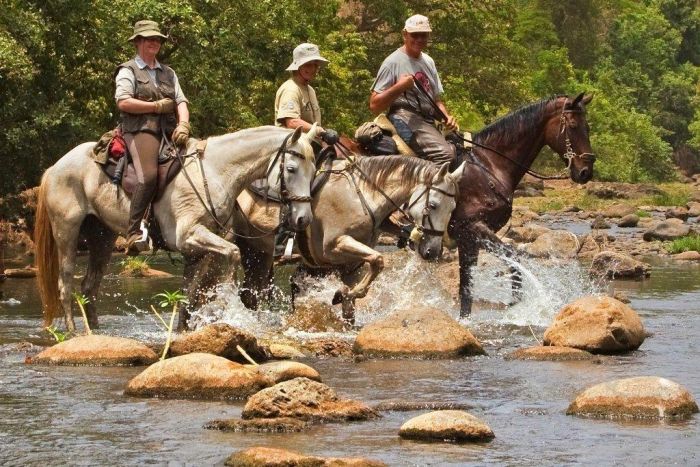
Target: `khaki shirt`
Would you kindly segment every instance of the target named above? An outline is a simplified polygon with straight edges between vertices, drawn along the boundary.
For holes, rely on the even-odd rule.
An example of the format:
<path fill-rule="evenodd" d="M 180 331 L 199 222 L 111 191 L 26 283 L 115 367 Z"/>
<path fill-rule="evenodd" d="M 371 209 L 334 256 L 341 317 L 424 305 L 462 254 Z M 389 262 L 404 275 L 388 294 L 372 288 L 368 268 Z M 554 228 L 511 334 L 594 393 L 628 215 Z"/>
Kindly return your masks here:
<path fill-rule="evenodd" d="M 300 86 L 290 78 L 290 79 L 283 83 L 277 91 L 275 101 L 275 122 L 276 126 L 284 126 L 284 119 L 289 118 L 299 118 L 311 124 L 316 123 L 321 125 L 321 112 L 314 89 L 310 85 Z"/>

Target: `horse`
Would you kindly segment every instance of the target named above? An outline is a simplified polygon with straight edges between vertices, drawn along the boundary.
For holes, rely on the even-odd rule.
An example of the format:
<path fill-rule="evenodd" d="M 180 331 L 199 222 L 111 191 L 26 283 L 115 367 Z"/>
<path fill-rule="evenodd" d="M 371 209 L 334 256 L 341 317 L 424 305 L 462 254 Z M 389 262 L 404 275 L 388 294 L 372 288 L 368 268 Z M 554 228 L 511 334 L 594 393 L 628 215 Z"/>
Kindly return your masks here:
<path fill-rule="evenodd" d="M 512 214 L 513 193 L 525 173 L 531 172 L 529 168 L 545 144 L 555 151 L 567 166 L 570 180 L 583 185 L 592 178 L 595 158 L 590 145 L 589 128 L 586 118 L 586 105 L 591 102 L 593 96 L 582 93 L 574 98 L 558 96 L 536 102 L 521 108 L 501 118 L 475 134 L 473 140 L 474 148 L 466 157 L 467 164 L 459 179 L 459 190 L 456 207 L 449 224 L 448 233 L 457 242 L 460 280 L 459 286 L 460 306 L 460 317 L 467 317 L 471 312 L 472 303 L 471 286 L 471 269 L 477 262 L 479 249 L 497 247 L 502 248 L 509 257 L 515 255 L 514 248 L 505 245 L 495 233 L 508 222 Z M 514 297 L 518 299 L 520 290 L 520 276 L 516 269 L 511 268 Z"/>
<path fill-rule="evenodd" d="M 463 165 L 450 174 L 447 163 L 440 167 L 424 160 L 402 156 L 373 156 L 334 161 L 327 181 L 313 197 L 314 219 L 306 230 L 296 234 L 298 248 L 304 263 L 304 269 L 319 271 L 340 270 L 344 286 L 335 293 L 333 304 L 341 303 L 343 319 L 352 324 L 354 320 L 354 302 L 367 294 L 371 284 L 384 267 L 383 255 L 372 248 L 377 242 L 380 226 L 387 217 L 406 202 L 408 206 L 402 210 L 416 228 L 412 236 L 417 252 L 425 259 L 435 259 L 441 254 L 443 234 L 455 206 L 456 182 Z M 279 205 L 246 190 L 238 198 L 241 209 L 234 217 L 235 232 L 239 235 L 236 241 L 241 250 L 244 279 L 241 289 L 241 299 L 248 308 L 257 309 L 259 296 L 271 287 L 274 243 L 272 234 L 278 223 Z M 365 262 L 369 267 L 359 279 L 355 272 Z"/>
<path fill-rule="evenodd" d="M 231 272 L 241 261 L 238 247 L 223 237 L 228 235 L 236 199 L 242 190 L 254 180 L 266 177 L 271 188 L 280 192 L 283 200 L 289 204 L 288 224 L 296 230 L 303 230 L 312 220 L 310 186 L 315 174 L 314 153 L 310 143 L 319 131 L 314 126 L 308 134 L 270 126 L 264 126 L 209 138 L 202 157 L 193 151 L 185 155 L 182 168 L 152 205 L 153 216 L 157 222 L 166 249 L 181 252 L 184 260 L 184 283 L 188 302 L 180 305 L 177 330 L 186 330 L 190 311 L 206 299 L 202 291 L 211 285 L 225 272 Z M 88 325 L 92 328 L 99 327 L 95 304 L 100 284 L 111 255 L 117 234 L 126 232 L 130 201 L 91 158 L 90 153 L 95 143 L 89 142 L 75 147 L 44 172 L 39 189 L 35 233 L 39 291 L 43 305 L 44 326 L 48 326 L 63 313 L 68 331 L 75 331 L 75 325 L 71 309 L 74 267 L 79 238 L 86 241 L 89 252 L 87 271 L 81 285 L 81 292 L 88 300 L 86 311 Z M 187 149 L 195 147 L 197 141 L 191 138 Z"/>

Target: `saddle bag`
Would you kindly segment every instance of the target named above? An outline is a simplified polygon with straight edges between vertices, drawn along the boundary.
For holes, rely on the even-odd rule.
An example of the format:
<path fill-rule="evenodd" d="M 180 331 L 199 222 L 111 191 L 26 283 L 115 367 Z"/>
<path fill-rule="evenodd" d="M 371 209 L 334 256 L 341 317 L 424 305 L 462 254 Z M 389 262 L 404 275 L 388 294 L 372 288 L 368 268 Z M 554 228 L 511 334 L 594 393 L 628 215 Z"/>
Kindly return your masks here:
<path fill-rule="evenodd" d="M 118 160 L 128 153 L 127 147 L 120 128 L 118 127 L 103 134 L 92 150 L 92 158 L 98 163 L 102 165 L 108 164 L 110 158 Z"/>
<path fill-rule="evenodd" d="M 394 141 L 390 132 L 383 129 L 375 122 L 365 122 L 355 131 L 355 138 L 359 145 L 372 154 L 379 155 L 391 155 L 399 153 L 399 149 Z"/>

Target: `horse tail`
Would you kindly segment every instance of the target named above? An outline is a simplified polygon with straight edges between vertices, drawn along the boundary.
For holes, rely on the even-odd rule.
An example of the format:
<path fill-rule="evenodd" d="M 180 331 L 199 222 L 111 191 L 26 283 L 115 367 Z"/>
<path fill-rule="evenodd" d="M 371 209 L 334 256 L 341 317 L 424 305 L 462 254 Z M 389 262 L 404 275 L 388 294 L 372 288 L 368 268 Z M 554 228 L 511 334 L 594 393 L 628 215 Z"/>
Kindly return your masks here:
<path fill-rule="evenodd" d="M 50 326 L 55 318 L 61 316 L 63 312 L 58 285 L 59 270 L 58 251 L 56 242 L 54 238 L 47 208 L 47 172 L 43 177 L 39 188 L 35 222 L 34 237 L 37 272 L 37 277 L 39 293 L 43 307 L 44 327 Z"/>

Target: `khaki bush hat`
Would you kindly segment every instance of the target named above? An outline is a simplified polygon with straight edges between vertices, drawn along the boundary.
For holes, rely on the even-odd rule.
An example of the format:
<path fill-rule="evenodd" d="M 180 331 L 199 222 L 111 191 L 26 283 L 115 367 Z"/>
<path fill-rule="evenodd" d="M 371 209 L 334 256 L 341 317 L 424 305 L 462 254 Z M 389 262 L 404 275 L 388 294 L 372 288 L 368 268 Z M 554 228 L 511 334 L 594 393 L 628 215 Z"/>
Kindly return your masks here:
<path fill-rule="evenodd" d="M 302 43 L 293 50 L 293 62 L 285 69 L 288 71 L 296 71 L 301 66 L 311 61 L 317 60 L 324 63 L 328 63 L 327 59 L 323 58 L 320 54 L 319 48 L 315 44 L 307 43 Z"/>
<path fill-rule="evenodd" d="M 404 30 L 409 33 L 424 32 L 432 32 L 430 25 L 429 20 L 426 16 L 420 15 L 413 15 L 406 20 Z"/>
<path fill-rule="evenodd" d="M 139 20 L 134 25 L 134 32 L 132 36 L 127 41 L 132 41 L 140 36 L 145 38 L 148 37 L 152 37 L 156 36 L 165 39 L 169 36 L 164 35 L 160 32 L 158 23 L 154 21 L 146 20 Z"/>

